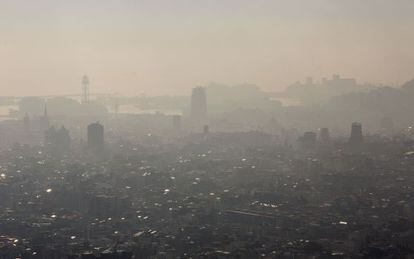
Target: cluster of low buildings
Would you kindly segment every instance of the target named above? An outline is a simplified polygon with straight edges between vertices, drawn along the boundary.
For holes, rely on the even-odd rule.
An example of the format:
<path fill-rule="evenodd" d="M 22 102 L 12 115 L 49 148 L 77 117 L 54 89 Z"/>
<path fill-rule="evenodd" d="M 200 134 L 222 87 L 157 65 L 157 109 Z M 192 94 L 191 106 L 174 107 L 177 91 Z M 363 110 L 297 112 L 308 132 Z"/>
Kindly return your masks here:
<path fill-rule="evenodd" d="M 414 258 L 414 145 L 412 129 L 366 134 L 360 123 L 353 123 L 345 136 L 326 128 L 304 131 L 280 128 L 276 120 L 272 120 L 268 128 L 239 131 L 219 131 L 208 121 L 206 94 L 203 88 L 195 88 L 192 95 L 190 116 L 157 114 L 135 115 L 115 114 L 104 117 L 85 116 L 49 117 L 46 108 L 43 115 L 2 122 L 0 128 L 4 133 L 0 139 L 0 258 L 56 259 L 133 258 Z M 384 120 L 384 128 L 393 128 L 389 120 Z"/>
<path fill-rule="evenodd" d="M 288 145 L 282 139 L 261 132 L 227 133 L 208 132 L 177 136 L 166 141 L 142 141 L 138 144 L 127 139 L 103 143 L 103 126 L 97 122 L 90 125 L 87 144 L 93 151 L 72 144 L 71 151 L 57 156 L 51 155 L 51 145 L 16 145 L 0 152 L 0 258 L 368 258 L 388 258 L 413 256 L 414 238 L 414 175 L 414 145 L 406 138 L 388 138 L 362 137 L 361 124 L 353 124 L 351 138 L 346 140 L 332 137 L 326 128 L 317 133 L 305 133 L 296 146 Z M 57 130 L 53 129 L 48 143 L 53 141 Z"/>

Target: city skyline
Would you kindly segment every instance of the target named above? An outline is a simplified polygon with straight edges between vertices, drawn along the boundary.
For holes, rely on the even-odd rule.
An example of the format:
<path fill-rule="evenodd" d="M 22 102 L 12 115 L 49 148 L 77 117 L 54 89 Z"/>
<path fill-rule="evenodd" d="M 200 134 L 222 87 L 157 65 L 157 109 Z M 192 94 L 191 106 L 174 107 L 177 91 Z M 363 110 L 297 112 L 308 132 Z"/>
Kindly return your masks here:
<path fill-rule="evenodd" d="M 0 258 L 41 259 L 66 259 L 249 258 L 315 258 L 414 258 L 414 72 L 413 0 L 88 0 L 0 0 Z"/>

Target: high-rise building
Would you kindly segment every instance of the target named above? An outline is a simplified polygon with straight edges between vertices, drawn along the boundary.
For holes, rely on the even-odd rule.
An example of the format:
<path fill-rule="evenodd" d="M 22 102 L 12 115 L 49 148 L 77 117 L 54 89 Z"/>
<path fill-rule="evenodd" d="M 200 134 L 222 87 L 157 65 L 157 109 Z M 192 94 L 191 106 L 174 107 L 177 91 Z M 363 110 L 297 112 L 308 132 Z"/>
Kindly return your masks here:
<path fill-rule="evenodd" d="M 50 123 L 48 113 L 47 106 L 45 102 L 44 107 L 44 113 L 42 117 L 40 117 L 40 128 L 41 132 L 43 132 L 49 129 L 50 125 Z"/>
<path fill-rule="evenodd" d="M 89 88 L 89 83 L 90 83 L 89 79 L 87 75 L 84 75 L 82 79 L 82 103 L 88 103 L 89 101 L 89 95 L 90 97 Z"/>
<path fill-rule="evenodd" d="M 305 132 L 303 136 L 300 138 L 299 139 L 300 144 L 305 148 L 314 148 L 316 144 L 317 136 L 318 135 L 314 132 L 312 132 L 308 131 L 310 132 Z"/>
<path fill-rule="evenodd" d="M 207 120 L 207 99 L 205 89 L 202 87 L 195 87 L 197 88 L 193 88 L 192 92 L 191 101 L 191 107 L 190 114 L 192 122 L 199 123 L 205 123 Z"/>
<path fill-rule="evenodd" d="M 50 152 L 54 155 L 61 155 L 69 153 L 70 150 L 71 140 L 69 132 L 66 128 L 62 126 L 59 130 L 57 130 L 52 126 L 46 131 L 45 132 L 45 146 L 49 152 Z"/>
<path fill-rule="evenodd" d="M 362 144 L 363 141 L 362 126 L 360 123 L 356 122 L 353 122 L 351 128 L 351 134 L 350 136 L 349 143 L 353 145 L 357 145 Z"/>
<path fill-rule="evenodd" d="M 326 143 L 330 142 L 330 133 L 328 128 L 321 128 L 319 138 L 322 143 Z"/>
<path fill-rule="evenodd" d="M 88 147 L 92 150 L 99 153 L 103 152 L 104 146 L 104 126 L 99 123 L 100 122 L 96 122 L 89 125 L 88 124 L 87 133 L 87 137 Z"/>

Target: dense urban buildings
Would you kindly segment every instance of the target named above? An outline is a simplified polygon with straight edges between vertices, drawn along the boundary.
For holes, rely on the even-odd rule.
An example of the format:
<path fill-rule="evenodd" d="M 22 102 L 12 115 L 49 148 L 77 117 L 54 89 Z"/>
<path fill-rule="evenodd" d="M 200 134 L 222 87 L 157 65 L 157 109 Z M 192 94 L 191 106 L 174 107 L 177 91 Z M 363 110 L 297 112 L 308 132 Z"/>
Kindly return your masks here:
<path fill-rule="evenodd" d="M 210 122 L 215 128 L 211 132 L 209 124 L 201 124 L 198 130 L 193 130 L 193 112 L 181 115 L 119 113 L 99 116 L 55 115 L 49 108 L 40 115 L 25 114 L 20 118 L 0 122 L 0 128 L 9 138 L 0 145 L 0 222 L 0 258 L 247 258 L 391 258 L 396 256 L 408 258 L 414 255 L 412 229 L 414 206 L 411 187 L 414 183 L 412 176 L 414 137 L 410 127 L 401 127 L 383 118 L 368 135 L 360 122 L 349 123 L 345 128 L 310 127 L 289 128 L 281 112 L 278 116 L 244 110 L 240 116 L 236 111 L 225 117 L 212 116 Z M 199 97 L 204 107 L 205 91 L 187 99 L 190 111 Z M 255 128 L 246 127 L 247 123 L 262 125 Z M 199 108 L 195 108 L 199 116 L 206 116 Z M 227 128 L 230 122 L 240 130 Z"/>
<path fill-rule="evenodd" d="M 44 145 L 17 145 L 0 151 L 0 209 L 1 248 L 0 258 L 254 258 L 389 258 L 397 255 L 404 258 L 412 256 L 414 199 L 412 192 L 414 178 L 412 173 L 414 142 L 406 137 L 378 139 L 374 136 L 366 136 L 359 152 L 349 149 L 347 137 L 333 137 L 326 128 L 320 129 L 320 138 L 314 131 L 306 131 L 302 137 L 290 142 L 287 134 L 286 139 L 258 131 L 242 132 L 210 132 L 175 135 L 167 115 L 165 136 L 149 134 L 127 134 L 131 117 L 121 124 L 117 115 L 116 126 L 124 125 L 126 131 L 109 130 L 105 146 L 110 155 L 104 160 L 91 159 L 82 142 L 71 141 L 68 129 L 51 127 L 46 133 Z M 104 124 L 94 123 L 80 130 L 88 132 L 88 146 L 96 151 L 103 149 Z M 354 123 L 350 134 L 360 142 L 362 132 L 360 124 Z M 112 128 L 111 121 L 107 119 L 105 127 Z"/>
<path fill-rule="evenodd" d="M 270 0 L 182 1 L 22 1 L 0 0 L 0 259 L 378 259 L 414 259 L 414 35 L 414 1 L 358 0 Z"/>

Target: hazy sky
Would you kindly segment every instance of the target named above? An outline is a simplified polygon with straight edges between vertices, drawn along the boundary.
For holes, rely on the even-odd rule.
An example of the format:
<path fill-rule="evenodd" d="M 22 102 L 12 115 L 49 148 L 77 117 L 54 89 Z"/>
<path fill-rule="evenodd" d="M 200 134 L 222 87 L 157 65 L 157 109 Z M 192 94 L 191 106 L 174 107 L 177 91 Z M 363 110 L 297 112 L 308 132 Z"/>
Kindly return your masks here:
<path fill-rule="evenodd" d="M 0 0 L 0 95 L 24 95 L 80 92 L 80 80 L 84 73 L 90 75 L 92 92 L 115 92 L 130 94 L 186 93 L 193 86 L 214 81 L 232 84 L 246 82 L 255 83 L 268 90 L 280 90 L 295 81 L 311 75 L 317 78 L 337 73 L 348 77 L 352 76 L 363 82 L 398 83 L 414 78 L 414 27 L 414 0 L 163 0 Z"/>

